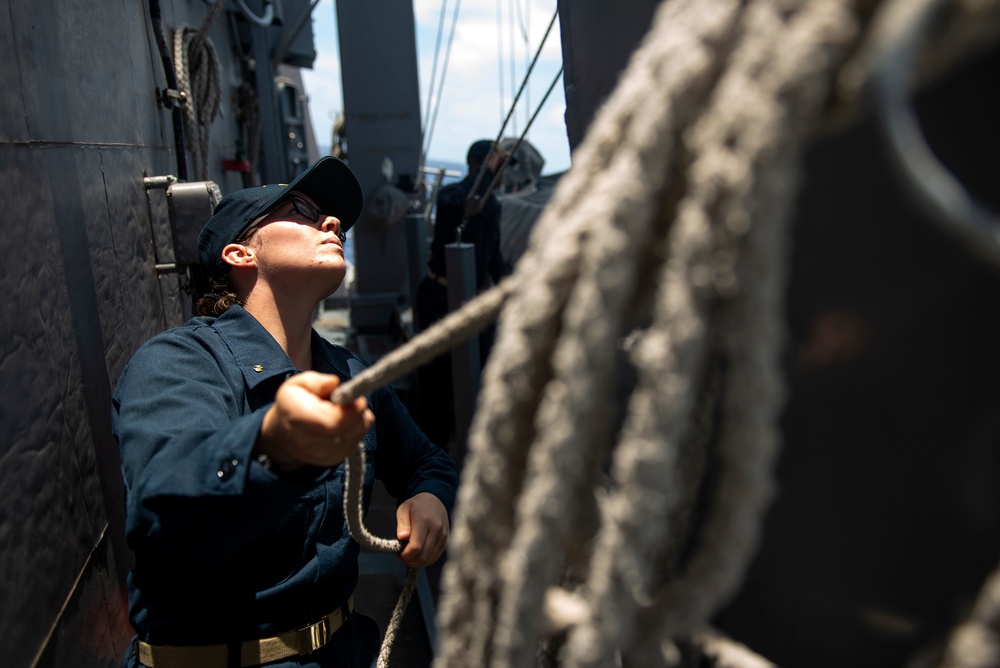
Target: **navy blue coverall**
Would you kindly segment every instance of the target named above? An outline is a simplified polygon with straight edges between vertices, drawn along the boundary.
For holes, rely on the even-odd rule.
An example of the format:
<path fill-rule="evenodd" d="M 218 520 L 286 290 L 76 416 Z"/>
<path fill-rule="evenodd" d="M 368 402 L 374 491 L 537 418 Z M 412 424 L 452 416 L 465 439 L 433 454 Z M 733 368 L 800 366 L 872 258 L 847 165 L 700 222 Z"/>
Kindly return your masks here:
<path fill-rule="evenodd" d="M 130 619 L 139 639 L 154 644 L 188 645 L 215 644 L 272 636 L 310 624 L 343 605 L 357 584 L 359 546 L 349 535 L 342 507 L 346 465 L 329 468 L 308 467 L 283 475 L 265 469 L 251 456 L 264 416 L 280 384 L 297 370 L 271 335 L 242 307 L 234 306 L 217 318 L 199 318 L 153 337 L 133 357 L 119 379 L 113 397 L 113 432 L 120 445 L 126 490 L 126 532 L 137 561 L 130 577 Z M 421 492 L 433 493 L 451 512 L 457 485 L 456 464 L 420 432 L 391 388 L 383 388 L 366 397 L 376 419 L 363 440 L 367 458 L 363 500 L 367 510 L 376 476 L 390 493 L 401 502 Z M 378 648 L 378 630 L 370 619 L 355 614 L 326 646 L 307 656 L 268 665 L 295 666 L 369 665 Z M 313 330 L 313 369 L 348 379 L 365 368 L 362 361 L 344 348 L 326 342 Z M 138 663 L 131 649 L 124 664 L 133 667 Z"/>

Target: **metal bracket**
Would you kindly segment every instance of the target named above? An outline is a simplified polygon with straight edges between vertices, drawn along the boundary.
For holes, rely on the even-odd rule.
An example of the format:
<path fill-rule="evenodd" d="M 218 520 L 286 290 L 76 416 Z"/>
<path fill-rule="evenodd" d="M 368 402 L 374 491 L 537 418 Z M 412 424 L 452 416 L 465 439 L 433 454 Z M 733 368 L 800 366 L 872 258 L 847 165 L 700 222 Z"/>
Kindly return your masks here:
<path fill-rule="evenodd" d="M 197 241 L 201 229 L 212 215 L 216 206 L 221 199 L 221 191 L 214 181 L 198 181 L 196 182 L 170 184 L 166 191 L 170 223 L 174 238 L 176 262 L 197 265 L 199 261 Z"/>
<path fill-rule="evenodd" d="M 160 101 L 165 108 L 172 109 L 178 105 L 182 106 L 186 101 L 187 96 L 185 91 L 167 88 L 160 90 L 159 95 Z"/>

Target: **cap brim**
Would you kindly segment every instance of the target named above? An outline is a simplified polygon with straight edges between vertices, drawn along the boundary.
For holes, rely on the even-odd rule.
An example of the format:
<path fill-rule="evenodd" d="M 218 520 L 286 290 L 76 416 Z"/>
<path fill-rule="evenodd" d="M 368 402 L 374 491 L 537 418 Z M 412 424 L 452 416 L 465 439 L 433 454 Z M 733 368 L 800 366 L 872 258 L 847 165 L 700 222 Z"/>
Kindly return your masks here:
<path fill-rule="evenodd" d="M 335 216 L 340 220 L 342 232 L 350 229 L 358 219 L 363 209 L 363 197 L 360 183 L 347 165 L 336 157 L 326 155 L 290 183 L 250 188 L 234 192 L 222 199 L 199 235 L 198 241 L 199 257 L 203 272 L 207 278 L 217 278 L 223 270 L 221 254 L 226 244 L 233 243 L 254 221 L 271 212 L 298 191 L 314 201 L 322 213 Z"/>
<path fill-rule="evenodd" d="M 333 156 L 325 156 L 291 182 L 280 197 L 273 202 L 271 208 L 289 197 L 292 192 L 300 192 L 307 195 L 314 201 L 321 212 L 335 216 L 341 221 L 341 230 L 346 231 L 356 223 L 363 209 L 363 193 L 357 178 L 344 162 Z"/>

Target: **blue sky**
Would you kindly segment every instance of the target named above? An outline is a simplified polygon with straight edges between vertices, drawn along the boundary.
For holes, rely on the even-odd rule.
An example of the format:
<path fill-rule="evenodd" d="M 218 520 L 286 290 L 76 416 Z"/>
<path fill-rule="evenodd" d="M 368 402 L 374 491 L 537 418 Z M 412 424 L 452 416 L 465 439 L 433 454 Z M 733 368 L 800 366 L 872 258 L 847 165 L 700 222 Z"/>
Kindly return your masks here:
<path fill-rule="evenodd" d="M 556 8 L 556 0 L 462 0 L 433 133 L 428 153 L 429 159 L 463 163 L 468 143 L 477 138 L 495 138 Z M 315 131 L 320 138 L 329 137 L 333 117 L 343 111 L 335 0 L 321 0 L 312 15 L 317 57 L 313 70 L 302 71 Z M 561 77 L 526 137 L 546 159 L 543 174 L 569 169 L 569 151 L 564 122 L 565 100 Z M 562 64 L 558 18 L 504 136 L 519 136 Z M 422 117 L 426 119 L 426 109 L 443 0 L 414 0 Z M 435 90 L 440 86 L 445 52 L 456 0 L 450 0 L 446 6 Z"/>

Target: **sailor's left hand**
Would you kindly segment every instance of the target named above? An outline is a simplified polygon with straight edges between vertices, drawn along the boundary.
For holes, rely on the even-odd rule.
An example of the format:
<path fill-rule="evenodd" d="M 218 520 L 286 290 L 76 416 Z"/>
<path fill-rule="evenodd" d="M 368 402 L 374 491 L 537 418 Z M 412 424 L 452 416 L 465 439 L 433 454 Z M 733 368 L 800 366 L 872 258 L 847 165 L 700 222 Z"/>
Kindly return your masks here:
<path fill-rule="evenodd" d="M 447 511 L 442 503 L 435 495 L 425 492 L 418 494 L 402 503 L 397 510 L 397 539 L 405 544 L 404 549 L 399 553 L 399 557 L 408 568 L 422 568 L 437 562 L 447 546 L 449 534 L 449 521 Z"/>

